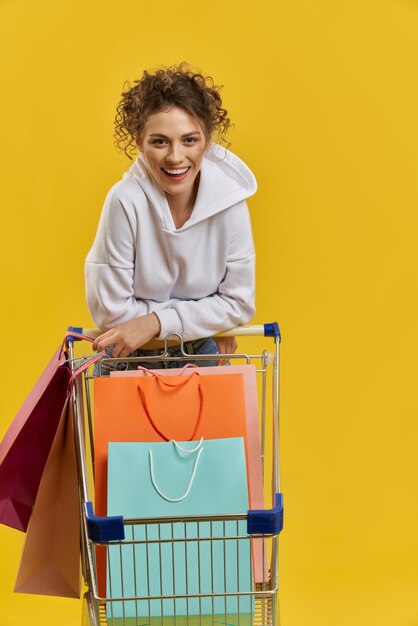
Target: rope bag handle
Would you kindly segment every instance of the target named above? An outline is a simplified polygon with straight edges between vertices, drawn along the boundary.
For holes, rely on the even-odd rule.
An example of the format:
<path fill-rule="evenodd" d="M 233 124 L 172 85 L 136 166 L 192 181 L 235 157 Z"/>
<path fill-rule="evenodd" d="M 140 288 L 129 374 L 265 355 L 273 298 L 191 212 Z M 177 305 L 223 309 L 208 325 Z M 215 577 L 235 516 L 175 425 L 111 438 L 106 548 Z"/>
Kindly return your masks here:
<path fill-rule="evenodd" d="M 152 416 L 150 410 L 144 391 L 138 383 L 137 387 L 143 406 L 146 416 L 153 428 L 160 436 L 160 437 L 166 441 L 172 440 L 172 438 L 168 436 L 161 430 Z M 162 377 L 154 373 L 158 384 L 159 384 L 163 391 L 172 391 L 178 389 L 180 389 L 188 383 L 196 375 L 200 374 L 197 371 L 190 376 L 188 376 L 180 383 L 170 383 L 162 379 L 170 377 Z M 194 439 L 202 418 L 205 403 L 204 400 L 204 394 L 201 382 L 198 383 L 199 403 L 199 409 L 196 421 L 192 433 L 186 440 L 190 441 Z"/>
<path fill-rule="evenodd" d="M 162 491 L 158 486 L 155 479 L 154 471 L 152 450 L 149 448 L 149 457 L 151 480 L 153 487 L 162 498 L 167 501 L 173 503 L 182 501 L 187 497 L 192 487 L 200 457 L 204 450 L 202 446 L 203 442 L 203 436 L 197 445 L 191 449 L 187 449 L 181 446 L 174 440 L 170 440 L 174 445 L 178 451 L 189 454 L 198 451 L 194 463 L 191 477 L 185 493 L 181 496 L 177 498 L 171 498 L 162 492 Z"/>
<path fill-rule="evenodd" d="M 189 376 L 185 376 L 183 381 L 177 382 L 172 380 L 171 376 L 164 376 L 139 365 L 138 369 L 146 373 L 155 378 L 162 391 L 171 392 L 180 389 L 189 383 L 194 376 L 200 376 L 200 372 L 194 372 Z M 152 415 L 144 391 L 139 384 L 136 386 L 141 397 L 143 407 L 148 420 L 155 431 L 166 441 L 172 440 L 172 438 L 168 436 L 160 429 Z M 199 410 L 194 428 L 191 434 L 187 439 L 187 441 L 192 441 L 195 437 L 202 418 L 204 407 L 204 395 L 202 386 L 199 381 L 197 386 L 199 394 Z M 196 367 L 192 363 L 188 363 L 180 369 L 181 374 L 188 366 Z"/>
<path fill-rule="evenodd" d="M 154 371 L 142 366 L 138 366 L 137 370 L 154 377 L 163 384 L 167 384 L 167 386 L 175 387 L 175 384 L 164 383 L 166 382 L 160 379 L 170 378 L 166 376 L 159 374 Z M 186 369 L 193 369 L 198 367 L 197 365 L 190 363 L 186 363 L 175 376 L 181 376 Z M 192 376 L 196 375 L 200 375 L 200 371 L 194 371 Z"/>

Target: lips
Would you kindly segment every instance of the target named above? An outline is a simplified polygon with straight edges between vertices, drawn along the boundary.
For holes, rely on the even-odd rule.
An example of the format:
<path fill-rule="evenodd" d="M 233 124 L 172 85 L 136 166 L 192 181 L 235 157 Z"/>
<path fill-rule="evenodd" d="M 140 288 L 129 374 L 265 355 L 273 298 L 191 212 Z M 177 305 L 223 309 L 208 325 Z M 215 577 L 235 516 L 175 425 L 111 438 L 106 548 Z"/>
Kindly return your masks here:
<path fill-rule="evenodd" d="M 190 165 L 189 167 L 177 168 L 161 168 L 162 171 L 168 179 L 175 181 L 179 181 L 184 180 L 184 179 L 187 175 L 190 169 Z"/>

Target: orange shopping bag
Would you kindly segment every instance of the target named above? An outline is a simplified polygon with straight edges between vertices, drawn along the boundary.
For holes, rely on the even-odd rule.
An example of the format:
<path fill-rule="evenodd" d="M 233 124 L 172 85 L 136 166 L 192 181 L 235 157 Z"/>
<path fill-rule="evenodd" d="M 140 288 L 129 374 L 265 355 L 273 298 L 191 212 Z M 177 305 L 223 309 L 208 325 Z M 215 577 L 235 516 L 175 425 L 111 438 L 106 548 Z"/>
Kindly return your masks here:
<path fill-rule="evenodd" d="M 149 376 L 155 373 L 165 377 L 172 376 L 189 376 L 197 372 L 205 376 L 210 375 L 218 376 L 223 375 L 242 374 L 244 385 L 245 407 L 246 412 L 247 446 L 249 499 L 252 509 L 264 509 L 264 503 L 261 456 L 260 430 L 257 392 L 256 369 L 252 363 L 244 365 L 233 365 L 213 367 L 200 367 L 188 365 L 182 368 L 159 369 L 151 371 L 143 368 L 136 370 L 120 371 L 116 370 L 110 373 L 110 377 L 131 376 Z"/>
<path fill-rule="evenodd" d="M 247 466 L 248 462 L 246 413 L 243 378 L 242 374 L 206 376 L 196 372 L 189 376 L 163 376 L 107 377 L 94 379 L 95 415 L 94 435 L 95 443 L 95 507 L 97 515 L 107 515 L 107 442 L 155 442 L 173 439 L 184 441 L 205 438 L 243 437 L 246 444 Z M 98 549 L 97 560 L 100 593 L 105 593 L 105 554 Z"/>

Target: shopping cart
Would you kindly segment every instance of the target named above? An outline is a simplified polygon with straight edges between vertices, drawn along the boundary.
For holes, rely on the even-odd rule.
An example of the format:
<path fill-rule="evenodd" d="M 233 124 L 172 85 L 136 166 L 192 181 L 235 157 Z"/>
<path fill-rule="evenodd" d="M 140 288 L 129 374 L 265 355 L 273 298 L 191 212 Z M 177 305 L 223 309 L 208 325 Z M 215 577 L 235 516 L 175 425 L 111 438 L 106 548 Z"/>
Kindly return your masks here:
<path fill-rule="evenodd" d="M 223 336 L 246 336 L 250 345 L 255 341 L 251 337 L 263 337 L 274 344 L 274 349 L 227 355 L 193 355 L 193 362 L 228 358 L 231 364 L 240 363 L 255 365 L 260 409 L 261 460 L 265 500 L 269 508 L 236 514 L 146 518 L 100 517 L 95 515 L 92 500 L 94 480 L 94 442 L 92 385 L 93 371 L 86 369 L 75 381 L 72 398 L 80 482 L 80 507 L 82 523 L 82 570 L 87 590 L 84 596 L 83 613 L 83 626 L 276 626 L 280 623 L 278 605 L 278 536 L 283 526 L 283 502 L 280 490 L 279 459 L 279 405 L 280 331 L 277 323 L 258 326 L 244 326 L 225 332 Z M 168 342 L 166 338 L 164 353 L 158 356 L 119 359 L 103 358 L 102 362 L 183 361 L 192 358 L 185 351 L 182 338 L 177 336 L 181 354 L 173 358 L 168 351 Z M 106 552 L 106 593 L 100 596 L 96 555 L 98 549 Z M 78 349 L 69 338 L 69 353 L 73 368 L 79 367 L 87 357 L 77 356 Z M 254 548 L 262 555 L 262 577 L 254 578 Z M 99 331 L 70 327 L 70 331 L 92 336 Z M 158 573 L 159 581 L 152 585 L 150 569 Z M 125 578 L 127 560 L 131 562 L 129 581 Z M 170 584 L 165 583 L 168 574 Z"/>

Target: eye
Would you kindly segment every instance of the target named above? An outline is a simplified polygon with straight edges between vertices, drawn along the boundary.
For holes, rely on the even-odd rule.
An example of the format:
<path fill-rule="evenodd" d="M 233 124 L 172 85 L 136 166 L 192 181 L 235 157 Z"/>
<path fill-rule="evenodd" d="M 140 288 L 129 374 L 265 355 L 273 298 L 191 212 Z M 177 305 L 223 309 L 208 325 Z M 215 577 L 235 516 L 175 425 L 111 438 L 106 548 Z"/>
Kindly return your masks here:
<path fill-rule="evenodd" d="M 188 137 L 186 138 L 185 139 L 185 143 L 188 144 L 192 144 L 197 142 L 198 140 L 198 138 L 194 137 Z"/>
<path fill-rule="evenodd" d="M 154 145 L 164 145 L 166 142 L 167 141 L 163 138 L 158 138 L 152 141 L 153 146 Z"/>

